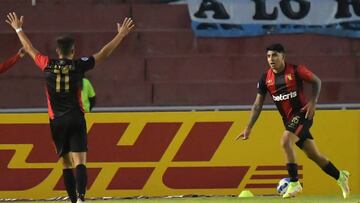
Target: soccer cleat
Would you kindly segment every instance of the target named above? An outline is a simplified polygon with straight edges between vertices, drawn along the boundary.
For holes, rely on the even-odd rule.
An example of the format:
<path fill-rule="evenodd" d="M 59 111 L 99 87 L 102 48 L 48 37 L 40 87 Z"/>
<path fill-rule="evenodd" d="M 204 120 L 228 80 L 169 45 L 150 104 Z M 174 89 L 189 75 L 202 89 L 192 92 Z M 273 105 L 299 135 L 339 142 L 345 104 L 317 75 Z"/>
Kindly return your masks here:
<path fill-rule="evenodd" d="M 338 180 L 337 181 L 337 182 L 340 187 L 341 188 L 344 199 L 348 197 L 349 197 L 350 191 L 350 190 L 348 182 L 350 174 L 348 171 L 342 170 L 341 172 L 340 170 L 340 175 Z"/>
<path fill-rule="evenodd" d="M 282 197 L 284 198 L 288 198 L 295 197 L 297 194 L 298 193 L 302 191 L 302 187 L 299 181 L 295 182 L 290 182 L 288 187 L 285 193 Z"/>
<path fill-rule="evenodd" d="M 84 203 L 86 201 L 84 201 L 79 198 L 78 197 L 77 203 Z"/>

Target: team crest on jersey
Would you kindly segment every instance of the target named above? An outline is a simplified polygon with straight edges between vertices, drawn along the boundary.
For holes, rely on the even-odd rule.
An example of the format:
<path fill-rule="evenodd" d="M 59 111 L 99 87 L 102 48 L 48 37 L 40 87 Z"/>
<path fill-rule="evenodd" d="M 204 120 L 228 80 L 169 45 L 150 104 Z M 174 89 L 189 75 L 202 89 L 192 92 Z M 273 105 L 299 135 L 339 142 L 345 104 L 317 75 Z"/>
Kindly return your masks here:
<path fill-rule="evenodd" d="M 87 57 L 81 57 L 81 60 L 84 61 L 88 61 L 90 59 Z"/>
<path fill-rule="evenodd" d="M 296 116 L 294 117 L 293 117 L 291 122 L 295 124 L 298 124 L 300 120 L 300 116 Z"/>
<path fill-rule="evenodd" d="M 292 76 L 293 75 L 289 74 L 285 77 L 287 77 L 287 79 L 291 81 L 292 80 Z"/>
<path fill-rule="evenodd" d="M 273 80 L 270 79 L 266 81 L 267 85 L 272 85 L 273 84 Z"/>

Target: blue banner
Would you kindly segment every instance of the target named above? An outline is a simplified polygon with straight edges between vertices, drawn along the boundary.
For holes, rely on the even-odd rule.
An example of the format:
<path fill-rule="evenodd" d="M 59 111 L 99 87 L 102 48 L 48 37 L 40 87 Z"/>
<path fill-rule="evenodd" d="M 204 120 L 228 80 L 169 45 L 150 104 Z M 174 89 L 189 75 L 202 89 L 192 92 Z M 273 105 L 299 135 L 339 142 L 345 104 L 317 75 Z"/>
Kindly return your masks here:
<path fill-rule="evenodd" d="M 253 36 L 272 34 L 305 33 L 314 33 L 356 38 L 360 37 L 360 0 L 188 0 L 188 5 L 192 23 L 192 28 L 197 36 L 202 37 L 230 37 Z"/>

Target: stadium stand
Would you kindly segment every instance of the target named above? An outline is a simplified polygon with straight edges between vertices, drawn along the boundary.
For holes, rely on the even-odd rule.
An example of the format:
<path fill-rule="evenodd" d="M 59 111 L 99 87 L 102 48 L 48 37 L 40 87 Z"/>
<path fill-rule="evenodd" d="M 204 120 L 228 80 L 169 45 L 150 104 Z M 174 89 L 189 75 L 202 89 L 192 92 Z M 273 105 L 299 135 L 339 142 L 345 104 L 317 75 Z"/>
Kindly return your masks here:
<path fill-rule="evenodd" d="M 161 4 L 160 0 L 147 1 L 135 0 L 37 0 L 34 7 L 29 0 L 20 0 L 16 1 L 2 0 L 0 4 L 0 12 L 5 19 L 6 13 L 14 10 L 25 17 L 25 29 L 36 48 L 42 52 L 55 57 L 55 37 L 68 32 L 76 38 L 77 56 L 87 55 L 95 52 L 114 35 L 116 23 L 126 16 L 134 17 L 137 28 L 123 43 L 113 56 L 89 73 L 97 93 L 98 102 L 97 106 L 106 107 L 129 106 L 212 105 L 248 105 L 252 103 L 257 81 L 261 74 L 266 68 L 266 61 L 264 47 L 273 42 L 282 42 L 287 50 L 288 61 L 307 65 L 323 80 L 323 89 L 319 103 L 360 103 L 360 69 L 359 60 L 360 40 L 319 35 L 301 34 L 238 38 L 196 38 L 192 32 L 186 4 Z M 0 108 L 39 107 L 46 107 L 42 74 L 27 56 L 7 73 L 0 75 L 0 94 L 5 96 L 0 101 Z M 16 36 L 6 23 L 0 23 L 0 60 L 3 60 L 17 51 L 20 46 Z M 272 104 L 267 99 L 266 104 Z"/>

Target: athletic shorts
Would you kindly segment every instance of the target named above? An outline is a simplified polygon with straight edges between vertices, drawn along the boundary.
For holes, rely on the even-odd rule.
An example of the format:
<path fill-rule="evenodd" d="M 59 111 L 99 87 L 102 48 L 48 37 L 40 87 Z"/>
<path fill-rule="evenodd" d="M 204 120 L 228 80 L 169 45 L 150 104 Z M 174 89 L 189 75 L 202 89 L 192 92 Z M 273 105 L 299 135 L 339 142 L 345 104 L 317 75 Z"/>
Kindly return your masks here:
<path fill-rule="evenodd" d="M 297 146 L 301 149 L 302 149 L 304 141 L 307 139 L 313 139 L 313 138 L 310 132 L 310 129 L 313 123 L 313 119 L 305 119 L 306 112 L 300 112 L 296 114 L 288 121 L 286 121 L 284 122 L 286 130 L 291 132 L 295 134 L 299 139 L 296 143 Z"/>
<path fill-rule="evenodd" d="M 60 157 L 70 152 L 87 152 L 87 141 L 86 124 L 84 116 L 84 113 L 79 110 L 74 110 L 60 117 L 56 118 L 52 120 L 50 118 L 50 125 L 52 137 L 54 143 L 56 148 L 57 154 Z"/>

